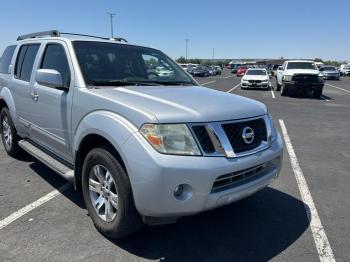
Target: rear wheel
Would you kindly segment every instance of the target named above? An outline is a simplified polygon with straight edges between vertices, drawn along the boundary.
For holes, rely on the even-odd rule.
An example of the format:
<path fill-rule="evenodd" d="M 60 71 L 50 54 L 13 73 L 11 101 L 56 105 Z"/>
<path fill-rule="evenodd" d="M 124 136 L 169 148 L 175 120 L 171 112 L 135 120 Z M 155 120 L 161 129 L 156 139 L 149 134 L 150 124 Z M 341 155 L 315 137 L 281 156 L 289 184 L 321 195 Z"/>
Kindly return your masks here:
<path fill-rule="evenodd" d="M 19 137 L 15 128 L 12 121 L 8 108 L 4 107 L 1 111 L 0 116 L 0 125 L 2 140 L 3 145 L 8 155 L 13 156 L 17 156 L 21 154 L 19 153 L 22 153 L 20 146 L 19 148 L 18 142 L 20 141 L 20 137 Z"/>
<path fill-rule="evenodd" d="M 113 151 L 107 147 L 102 147 L 91 150 L 86 157 L 83 165 L 82 176 L 82 185 L 84 201 L 89 214 L 96 228 L 104 235 L 111 238 L 121 238 L 136 232 L 142 225 L 141 218 L 136 209 L 134 204 L 130 182 L 124 168 L 114 156 Z"/>

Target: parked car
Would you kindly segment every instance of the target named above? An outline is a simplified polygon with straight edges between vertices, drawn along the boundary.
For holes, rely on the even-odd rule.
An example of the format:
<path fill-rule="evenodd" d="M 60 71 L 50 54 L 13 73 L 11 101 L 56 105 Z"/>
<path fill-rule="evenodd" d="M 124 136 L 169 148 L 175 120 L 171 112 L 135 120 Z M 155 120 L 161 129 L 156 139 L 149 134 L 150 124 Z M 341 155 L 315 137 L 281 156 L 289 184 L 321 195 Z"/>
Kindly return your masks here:
<path fill-rule="evenodd" d="M 282 65 L 276 64 L 272 66 L 272 71 L 271 72 L 272 76 L 276 76 L 277 74 L 278 67 Z"/>
<path fill-rule="evenodd" d="M 221 75 L 222 73 L 222 68 L 219 66 L 214 66 L 214 68 L 216 71 L 216 75 Z"/>
<path fill-rule="evenodd" d="M 188 64 L 186 71 L 190 74 L 192 73 L 193 69 L 197 66 L 199 65 L 192 64 Z"/>
<path fill-rule="evenodd" d="M 16 156 L 24 150 L 65 178 L 73 182 L 76 189 L 82 189 L 83 199 L 90 217 L 98 230 L 108 238 L 120 238 L 135 232 L 145 223 L 151 225 L 173 223 L 179 218 L 223 206 L 247 197 L 269 185 L 278 175 L 281 168 L 283 144 L 264 103 L 199 86 L 180 66 L 159 50 L 125 43 L 112 39 L 63 34 L 56 30 L 21 36 L 5 50 L 0 63 L 0 127 L 2 142 L 5 150 L 9 155 Z M 167 76 L 160 76 L 148 69 L 155 63 L 175 73 Z"/>
<path fill-rule="evenodd" d="M 324 85 L 324 79 L 318 70 L 316 66 L 313 61 L 295 60 L 285 61 L 282 66 L 278 68 L 277 75 L 277 91 L 281 91 L 281 95 L 284 96 L 288 95 L 294 92 L 300 92 L 305 94 L 312 91 L 314 97 L 318 98 L 321 97 Z"/>
<path fill-rule="evenodd" d="M 323 62 L 314 62 L 315 65 L 318 70 L 320 68 L 325 65 L 324 64 Z"/>
<path fill-rule="evenodd" d="M 185 64 L 181 63 L 182 64 L 179 64 L 183 69 L 187 71 L 188 67 L 189 64 Z"/>
<path fill-rule="evenodd" d="M 236 74 L 239 67 L 243 65 L 240 63 L 232 63 L 230 64 L 229 64 L 231 71 L 232 74 Z"/>
<path fill-rule="evenodd" d="M 156 68 L 156 75 L 159 77 L 173 78 L 174 76 L 174 71 L 170 68 L 169 67 L 165 68 L 164 66 L 160 66 Z"/>
<path fill-rule="evenodd" d="M 341 74 L 345 76 L 350 75 L 350 64 L 344 64 L 340 66 L 340 70 L 339 68 Z"/>
<path fill-rule="evenodd" d="M 246 66 L 242 66 L 240 67 L 239 67 L 236 73 L 236 76 L 239 77 L 243 76 L 246 72 L 248 68 Z"/>
<path fill-rule="evenodd" d="M 210 76 L 210 74 L 209 69 L 205 66 L 201 66 L 201 65 L 196 67 L 192 70 L 191 74 L 196 77 L 206 77 Z"/>
<path fill-rule="evenodd" d="M 213 66 L 209 65 L 205 65 L 205 68 L 206 66 L 209 72 L 210 77 L 211 76 L 215 76 L 216 75 L 216 71 Z"/>
<path fill-rule="evenodd" d="M 323 79 L 327 79 L 340 80 L 340 74 L 339 70 L 337 70 L 334 66 L 330 66 L 324 65 L 319 68 L 320 74 L 325 78 Z"/>
<path fill-rule="evenodd" d="M 264 88 L 268 89 L 271 85 L 270 81 L 270 77 L 266 69 L 262 69 L 250 68 L 252 69 L 248 69 L 244 76 L 242 77 L 241 82 L 241 89 L 250 88 Z"/>

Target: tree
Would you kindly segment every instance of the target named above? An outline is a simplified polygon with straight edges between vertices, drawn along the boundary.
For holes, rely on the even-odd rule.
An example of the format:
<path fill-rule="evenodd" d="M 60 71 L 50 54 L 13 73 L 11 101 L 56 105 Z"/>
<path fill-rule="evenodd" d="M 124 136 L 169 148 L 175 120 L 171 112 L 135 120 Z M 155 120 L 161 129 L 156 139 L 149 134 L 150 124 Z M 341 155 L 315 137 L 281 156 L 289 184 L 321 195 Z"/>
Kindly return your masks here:
<path fill-rule="evenodd" d="M 187 63 L 188 62 L 185 57 L 181 56 L 180 58 L 176 59 L 176 62 L 181 63 Z"/>

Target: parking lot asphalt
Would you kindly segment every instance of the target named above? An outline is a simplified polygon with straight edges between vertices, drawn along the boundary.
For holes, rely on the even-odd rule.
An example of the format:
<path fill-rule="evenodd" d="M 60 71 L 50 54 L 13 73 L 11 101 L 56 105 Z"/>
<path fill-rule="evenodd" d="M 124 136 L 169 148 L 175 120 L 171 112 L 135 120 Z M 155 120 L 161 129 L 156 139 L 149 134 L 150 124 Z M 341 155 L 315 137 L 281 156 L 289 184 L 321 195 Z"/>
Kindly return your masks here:
<path fill-rule="evenodd" d="M 244 200 L 225 207 L 193 216 L 180 219 L 177 224 L 153 227 L 145 227 L 138 233 L 122 240 L 112 241 L 99 234 L 88 216 L 80 194 L 71 187 L 50 200 L 28 212 L 2 227 L 0 223 L 0 261 L 146 261 L 150 260 L 175 261 L 317 261 L 324 257 L 317 248 L 319 236 L 315 235 L 314 220 L 309 221 L 307 212 L 315 212 L 305 199 L 305 195 L 296 179 L 296 168 L 289 151 L 285 150 L 283 168 L 279 178 L 271 186 Z M 280 92 L 275 91 L 275 80 L 271 90 L 241 90 L 239 85 L 240 79 L 224 70 L 223 75 L 196 79 L 205 87 L 258 100 L 266 104 L 281 134 L 281 119 L 285 125 L 299 165 L 306 182 L 324 231 L 336 261 L 350 261 L 350 172 L 350 140 L 348 131 L 350 127 L 350 77 L 344 78 L 339 81 L 326 81 L 323 96 L 319 99 L 304 97 L 281 97 Z M 1 146 L 0 151 L 0 220 L 1 221 L 54 190 L 61 188 L 66 182 L 52 171 L 29 156 L 17 160 L 7 156 Z"/>

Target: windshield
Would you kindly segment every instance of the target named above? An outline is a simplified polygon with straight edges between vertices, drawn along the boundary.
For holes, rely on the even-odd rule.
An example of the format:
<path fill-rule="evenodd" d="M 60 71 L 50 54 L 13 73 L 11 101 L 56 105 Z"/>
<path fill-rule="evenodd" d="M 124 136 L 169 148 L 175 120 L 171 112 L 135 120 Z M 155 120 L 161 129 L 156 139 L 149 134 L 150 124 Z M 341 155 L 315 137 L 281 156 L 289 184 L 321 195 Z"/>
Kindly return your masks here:
<path fill-rule="evenodd" d="M 334 67 L 322 67 L 323 70 L 328 71 L 333 71 L 337 69 Z"/>
<path fill-rule="evenodd" d="M 129 45 L 103 42 L 83 41 L 75 41 L 73 44 L 76 54 L 86 85 L 91 86 L 100 86 L 135 85 L 197 85 L 177 64 L 160 51 L 154 49 Z"/>
<path fill-rule="evenodd" d="M 314 63 L 306 62 L 289 62 L 287 68 L 288 69 L 311 69 L 316 70 L 315 64 Z"/>
<path fill-rule="evenodd" d="M 248 70 L 246 74 L 247 75 L 267 75 L 267 72 L 264 70 Z"/>

